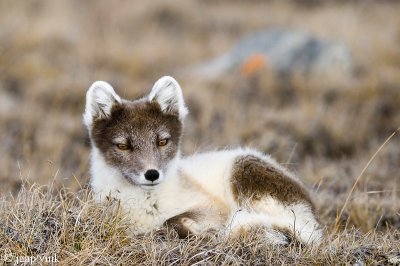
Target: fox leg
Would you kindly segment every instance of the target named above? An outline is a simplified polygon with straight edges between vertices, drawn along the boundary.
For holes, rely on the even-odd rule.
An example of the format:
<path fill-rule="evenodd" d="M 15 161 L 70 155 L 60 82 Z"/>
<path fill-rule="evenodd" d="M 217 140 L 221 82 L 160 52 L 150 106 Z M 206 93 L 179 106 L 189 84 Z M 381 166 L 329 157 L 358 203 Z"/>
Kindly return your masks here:
<path fill-rule="evenodd" d="M 280 228 L 274 225 L 274 222 L 266 214 L 245 210 L 238 210 L 232 217 L 228 226 L 229 237 L 237 237 L 245 231 L 258 227 L 265 232 L 264 235 L 265 241 L 270 244 L 279 245 L 287 245 L 291 243 L 293 239 L 290 232 L 284 228 Z"/>
<path fill-rule="evenodd" d="M 190 210 L 178 215 L 172 217 L 167 220 L 164 225 L 175 230 L 180 238 L 185 238 L 191 235 L 198 235 L 204 233 L 211 233 L 212 236 L 215 232 L 224 228 L 224 226 L 228 220 L 229 215 L 219 209 L 210 207 L 198 207 L 194 209 Z"/>
<path fill-rule="evenodd" d="M 188 211 L 181 214 L 172 217 L 165 221 L 164 224 L 167 228 L 171 228 L 176 231 L 180 239 L 181 238 L 186 238 L 191 235 L 201 233 L 201 229 L 200 225 L 196 222 L 196 219 L 198 219 L 198 213 Z"/>

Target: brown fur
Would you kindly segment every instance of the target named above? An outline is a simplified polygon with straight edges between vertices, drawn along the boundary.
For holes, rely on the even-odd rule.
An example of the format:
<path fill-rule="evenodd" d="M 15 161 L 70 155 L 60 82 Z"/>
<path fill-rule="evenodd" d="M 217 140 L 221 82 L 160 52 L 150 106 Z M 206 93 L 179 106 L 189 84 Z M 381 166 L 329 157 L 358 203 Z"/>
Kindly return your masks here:
<path fill-rule="evenodd" d="M 175 157 L 179 148 L 182 129 L 182 123 L 176 114 L 163 112 L 157 102 L 148 102 L 143 100 L 132 102 L 126 101 L 114 104 L 111 110 L 111 114 L 105 118 L 97 118 L 93 123 L 92 136 L 92 140 L 102 153 L 108 163 L 121 170 L 121 171 L 128 181 L 133 182 L 127 177 L 131 174 L 136 174 L 140 171 L 146 170 L 143 162 L 151 162 L 159 169 L 165 171 L 169 161 Z M 169 134 L 170 138 L 166 146 L 162 147 L 157 147 L 157 141 L 161 134 L 166 132 Z M 115 138 L 123 139 L 124 144 L 128 144 L 128 150 L 119 150 L 115 142 Z"/>
<path fill-rule="evenodd" d="M 288 245 L 289 244 L 293 243 L 297 240 L 296 235 L 294 230 L 290 230 L 289 228 L 285 227 L 273 226 L 272 230 L 273 230 L 283 235 L 281 236 L 284 237 L 286 240 Z"/>
<path fill-rule="evenodd" d="M 187 226 L 187 220 L 190 220 L 194 222 L 200 218 L 201 214 L 198 213 L 193 211 L 188 211 L 181 214 L 175 216 L 171 218 L 164 222 L 164 224 L 167 228 L 171 228 L 176 231 L 180 239 L 181 238 L 186 238 L 191 235 L 195 233 Z"/>
<path fill-rule="evenodd" d="M 308 193 L 301 183 L 288 176 L 283 172 L 279 170 L 260 158 L 252 155 L 238 157 L 234 163 L 231 182 L 231 187 L 234 197 L 240 204 L 244 204 L 248 201 L 256 201 L 261 199 L 262 197 L 269 196 L 284 203 L 289 204 L 303 202 L 310 204 L 314 210 L 314 206 Z"/>

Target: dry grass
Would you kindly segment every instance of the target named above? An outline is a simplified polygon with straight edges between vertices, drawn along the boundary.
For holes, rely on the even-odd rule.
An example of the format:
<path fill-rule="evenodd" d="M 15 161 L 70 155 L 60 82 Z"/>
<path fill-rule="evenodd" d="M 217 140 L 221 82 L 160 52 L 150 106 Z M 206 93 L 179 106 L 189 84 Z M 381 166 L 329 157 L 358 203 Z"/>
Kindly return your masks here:
<path fill-rule="evenodd" d="M 184 240 L 178 239 L 175 233 L 162 230 L 147 235 L 134 237 L 125 232 L 130 224 L 119 212 L 118 202 L 108 202 L 97 206 L 91 199 L 90 192 L 86 189 L 73 193 L 63 189 L 54 194 L 50 187 L 29 187 L 25 185 L 16 198 L 1 201 L 0 243 L 3 254 L 10 261 L 27 256 L 37 258 L 56 256 L 60 265 L 85 264 L 129 265 L 169 265 L 218 264 L 241 265 L 287 264 L 306 265 L 314 264 L 325 265 L 364 263 L 369 264 L 387 263 L 391 260 L 399 259 L 400 233 L 396 231 L 383 233 L 379 231 L 361 232 L 356 229 L 328 235 L 320 247 L 305 247 L 296 243 L 283 247 L 266 245 L 261 236 L 260 229 L 249 232 L 235 239 L 216 238 L 211 235 L 203 235 Z"/>
<path fill-rule="evenodd" d="M 108 1 L 0 1 L 0 154 L 0 180 L 3 196 L 0 206 L 0 256 L 50 256 L 56 254 L 60 264 L 95 263 L 112 265 L 134 263 L 157 264 L 317 264 L 389 264 L 400 259 L 400 136 L 395 134 L 369 163 L 369 161 L 383 143 L 400 125 L 400 5 L 393 1 L 347 1 L 341 4 L 331 1 L 303 1 L 300 5 L 290 1 L 138 1 L 112 3 Z M 117 203 L 113 202 L 99 206 L 93 203 L 89 191 L 85 188 L 88 178 L 88 138 L 81 121 L 86 90 L 94 80 L 102 79 L 111 82 L 122 96 L 132 98 L 143 95 L 157 78 L 165 74 L 173 74 L 181 83 L 191 113 L 187 121 L 183 149 L 187 153 L 227 146 L 250 145 L 271 154 L 299 175 L 312 190 L 327 232 L 325 242 L 319 247 L 304 247 L 294 244 L 288 247 L 265 246 L 257 230 L 234 240 L 216 239 L 209 235 L 179 241 L 172 232 L 155 232 L 149 236 L 131 237 L 125 231 L 129 222 L 119 215 Z M 259 29 L 273 26 L 286 27 L 308 31 L 318 36 L 340 41 L 350 47 L 357 66 L 356 75 L 348 80 L 337 76 L 319 77 L 288 76 L 282 79 L 267 68 L 249 77 L 233 72 L 210 82 L 182 74 L 187 67 L 220 54 L 235 43 L 237 39 Z M 343 208 L 342 215 L 334 222 Z"/>

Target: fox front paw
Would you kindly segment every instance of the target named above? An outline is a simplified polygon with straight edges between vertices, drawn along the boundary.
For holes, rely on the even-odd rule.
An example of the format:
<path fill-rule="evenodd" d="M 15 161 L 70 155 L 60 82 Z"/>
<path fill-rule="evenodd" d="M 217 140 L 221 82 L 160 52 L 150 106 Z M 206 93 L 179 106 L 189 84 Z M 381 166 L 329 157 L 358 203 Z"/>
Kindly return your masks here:
<path fill-rule="evenodd" d="M 167 228 L 170 228 L 176 231 L 180 239 L 181 238 L 186 238 L 192 235 L 200 234 L 201 233 L 201 229 L 200 225 L 196 222 L 195 218 L 195 214 L 191 212 L 186 212 L 179 215 L 173 217 L 169 219 L 164 223 Z"/>

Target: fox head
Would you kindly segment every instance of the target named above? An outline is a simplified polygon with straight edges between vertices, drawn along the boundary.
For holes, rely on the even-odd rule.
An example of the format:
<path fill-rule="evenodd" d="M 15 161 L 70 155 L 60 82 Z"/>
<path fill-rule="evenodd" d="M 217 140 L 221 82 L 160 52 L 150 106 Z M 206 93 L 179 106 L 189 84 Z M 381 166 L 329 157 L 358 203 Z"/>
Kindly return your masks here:
<path fill-rule="evenodd" d="M 97 158 L 91 161 L 100 159 L 120 177 L 127 180 L 130 184 L 144 188 L 151 188 L 161 183 L 165 178 L 166 173 L 180 155 L 179 151 L 184 119 L 188 112 L 183 99 L 181 88 L 174 78 L 166 76 L 159 79 L 154 85 L 148 96 L 132 101 L 121 99 L 107 82 L 99 81 L 93 82 L 86 95 L 86 106 L 83 120 L 89 132 L 92 146 L 92 153 L 97 153 Z"/>

